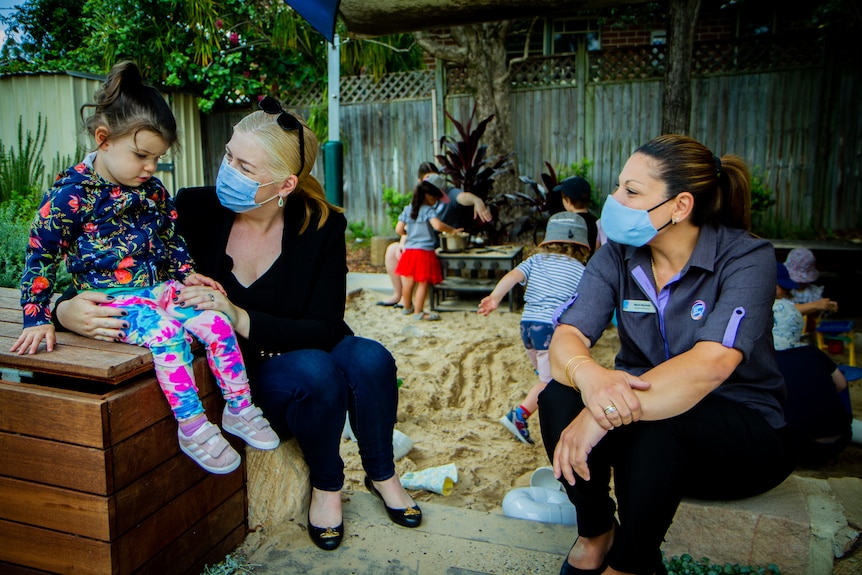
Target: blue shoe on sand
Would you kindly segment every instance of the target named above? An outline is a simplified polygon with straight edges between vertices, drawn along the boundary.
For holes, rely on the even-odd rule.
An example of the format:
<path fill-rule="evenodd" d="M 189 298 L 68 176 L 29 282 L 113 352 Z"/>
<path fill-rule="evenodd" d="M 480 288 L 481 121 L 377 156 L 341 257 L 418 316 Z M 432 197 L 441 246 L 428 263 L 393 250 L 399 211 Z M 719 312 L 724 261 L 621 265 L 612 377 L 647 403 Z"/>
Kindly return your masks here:
<path fill-rule="evenodd" d="M 520 411 L 516 408 L 514 408 L 500 419 L 500 423 L 516 437 L 520 441 L 527 444 L 534 444 L 534 441 L 531 439 L 526 420 L 522 418 Z"/>

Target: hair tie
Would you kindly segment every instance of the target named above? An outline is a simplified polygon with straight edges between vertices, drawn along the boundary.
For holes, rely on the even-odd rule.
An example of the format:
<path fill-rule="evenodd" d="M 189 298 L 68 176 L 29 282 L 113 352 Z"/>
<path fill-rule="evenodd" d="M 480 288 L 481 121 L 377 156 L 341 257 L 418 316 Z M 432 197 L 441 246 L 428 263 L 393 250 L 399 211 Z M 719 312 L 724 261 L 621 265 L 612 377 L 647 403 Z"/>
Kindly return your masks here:
<path fill-rule="evenodd" d="M 714 155 L 714 160 L 716 171 L 716 176 L 720 178 L 722 167 L 722 166 L 720 158 L 716 155 Z"/>

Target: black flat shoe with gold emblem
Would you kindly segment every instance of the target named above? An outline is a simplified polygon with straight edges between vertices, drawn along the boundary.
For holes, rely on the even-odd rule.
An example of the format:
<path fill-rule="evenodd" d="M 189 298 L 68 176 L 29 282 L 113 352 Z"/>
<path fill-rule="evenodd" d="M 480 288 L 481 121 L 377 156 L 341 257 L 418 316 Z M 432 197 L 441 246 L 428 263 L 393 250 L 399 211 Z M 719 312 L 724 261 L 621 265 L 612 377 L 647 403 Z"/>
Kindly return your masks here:
<path fill-rule="evenodd" d="M 422 521 L 422 512 L 418 505 L 414 505 L 410 507 L 402 509 L 394 509 L 387 506 L 384 500 L 384 506 L 389 517 L 393 522 L 404 527 L 413 528 L 420 526 Z M 367 489 L 383 501 L 383 497 L 375 487 L 369 477 L 366 476 L 364 482 Z"/>
<path fill-rule="evenodd" d="M 343 522 L 336 527 L 321 528 L 313 525 L 309 518 L 308 523 L 308 532 L 311 539 L 315 545 L 324 550 L 329 551 L 334 550 L 339 546 L 343 539 L 344 533 L 344 526 Z"/>

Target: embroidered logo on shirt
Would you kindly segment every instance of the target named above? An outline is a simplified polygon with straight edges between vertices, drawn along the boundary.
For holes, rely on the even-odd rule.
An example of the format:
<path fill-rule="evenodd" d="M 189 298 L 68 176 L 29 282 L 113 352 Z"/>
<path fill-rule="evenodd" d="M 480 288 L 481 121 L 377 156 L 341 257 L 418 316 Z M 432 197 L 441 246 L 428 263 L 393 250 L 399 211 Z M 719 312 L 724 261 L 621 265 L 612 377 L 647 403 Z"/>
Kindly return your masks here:
<path fill-rule="evenodd" d="M 690 315 L 693 320 L 697 321 L 703 318 L 706 310 L 706 305 L 704 301 L 700 300 L 696 300 L 693 304 L 691 308 Z"/>

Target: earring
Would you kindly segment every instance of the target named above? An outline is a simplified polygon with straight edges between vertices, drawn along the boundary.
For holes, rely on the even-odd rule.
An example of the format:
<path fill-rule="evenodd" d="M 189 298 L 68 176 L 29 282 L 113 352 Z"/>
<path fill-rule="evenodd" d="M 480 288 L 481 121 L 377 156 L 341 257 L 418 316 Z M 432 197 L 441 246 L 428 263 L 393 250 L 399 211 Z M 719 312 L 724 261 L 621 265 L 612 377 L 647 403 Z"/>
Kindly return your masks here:
<path fill-rule="evenodd" d="M 278 200 L 277 203 L 277 204 L 279 208 L 283 208 L 284 206 L 285 201 L 285 197 L 281 195 L 280 195 Z"/>
<path fill-rule="evenodd" d="M 678 223 L 676 218 L 674 218 L 676 217 L 672 218 L 672 224 L 675 225 Z"/>

